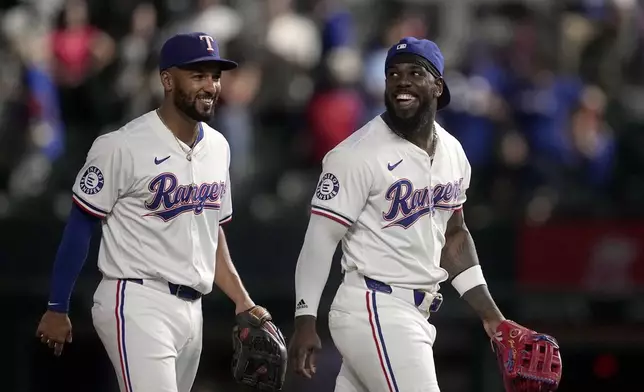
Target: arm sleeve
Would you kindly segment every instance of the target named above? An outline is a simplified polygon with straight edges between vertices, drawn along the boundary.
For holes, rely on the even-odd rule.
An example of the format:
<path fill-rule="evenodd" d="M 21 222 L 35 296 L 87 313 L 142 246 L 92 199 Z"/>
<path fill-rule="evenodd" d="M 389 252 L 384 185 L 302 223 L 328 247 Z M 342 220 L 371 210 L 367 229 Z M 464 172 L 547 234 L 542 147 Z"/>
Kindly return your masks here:
<path fill-rule="evenodd" d="M 73 188 L 73 200 L 84 211 L 99 218 L 105 218 L 111 211 L 117 199 L 125 193 L 129 187 L 133 164 L 132 157 L 128 150 L 124 147 L 124 143 L 121 132 L 117 131 L 98 137 L 94 142 L 88 154 L 84 165 L 77 175 Z"/>
<path fill-rule="evenodd" d="M 322 294 L 330 272 L 333 256 L 336 250 L 338 242 L 342 239 L 348 230 L 346 226 L 334 220 L 324 218 L 320 216 L 311 215 L 304 241 L 298 260 L 295 273 L 295 284 L 296 304 L 295 317 L 307 315 L 316 316 Z"/>
<path fill-rule="evenodd" d="M 351 227 L 358 218 L 368 199 L 373 181 L 373 176 L 367 162 L 359 156 L 352 155 L 351 151 L 332 151 L 323 159 L 323 170 L 311 202 L 312 206 L 312 214 L 322 216 L 335 221 L 347 227 Z"/>
<path fill-rule="evenodd" d="M 98 218 L 84 211 L 77 205 L 73 205 L 56 256 L 53 268 L 51 282 L 48 309 L 59 312 L 67 312 L 69 308 L 70 299 L 73 288 L 87 257 L 93 230 L 99 222 Z"/>
<path fill-rule="evenodd" d="M 226 181 L 224 190 L 222 196 L 221 206 L 221 210 L 219 224 L 224 224 L 232 220 L 233 211 L 230 178 L 230 174 L 228 173 Z"/>

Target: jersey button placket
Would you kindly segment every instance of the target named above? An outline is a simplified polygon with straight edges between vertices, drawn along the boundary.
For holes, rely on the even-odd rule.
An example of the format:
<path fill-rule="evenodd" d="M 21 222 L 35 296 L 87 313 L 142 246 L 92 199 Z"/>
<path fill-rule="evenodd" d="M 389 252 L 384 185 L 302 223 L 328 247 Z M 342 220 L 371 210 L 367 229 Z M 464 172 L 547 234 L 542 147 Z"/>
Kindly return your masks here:
<path fill-rule="evenodd" d="M 191 236 L 192 252 L 192 260 L 186 260 L 192 265 L 194 270 L 194 258 L 198 253 L 198 246 L 197 242 L 199 241 L 198 231 L 196 220 L 196 215 L 194 212 L 189 216 L 191 216 L 190 223 Z M 195 196 L 197 196 L 199 191 L 199 187 L 197 179 L 197 175 L 195 172 L 195 157 L 189 162 L 189 169 L 191 182 L 196 188 L 195 192 Z"/>
<path fill-rule="evenodd" d="M 431 157 L 427 156 L 426 160 L 428 169 L 427 172 L 427 177 L 429 193 L 430 213 L 429 213 L 431 236 L 430 234 L 431 241 L 430 248 L 432 252 L 436 245 L 435 236 L 436 227 L 434 221 L 434 212 L 435 210 L 433 193 L 432 176 L 432 161 Z"/>

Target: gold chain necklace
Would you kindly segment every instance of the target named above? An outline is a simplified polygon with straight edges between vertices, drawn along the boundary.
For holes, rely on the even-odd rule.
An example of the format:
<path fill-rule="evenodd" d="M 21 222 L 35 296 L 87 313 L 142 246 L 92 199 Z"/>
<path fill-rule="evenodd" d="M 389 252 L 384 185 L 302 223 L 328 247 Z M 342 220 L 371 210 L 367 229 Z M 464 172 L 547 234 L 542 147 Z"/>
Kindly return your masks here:
<path fill-rule="evenodd" d="M 195 127 L 195 131 L 193 137 L 193 143 L 190 148 L 186 150 L 181 142 L 176 136 L 174 132 L 172 132 L 162 117 L 159 112 L 159 109 L 156 109 L 156 112 L 159 118 L 164 125 L 172 134 L 175 140 L 183 152 L 186 153 L 186 159 L 191 162 L 194 146 L 194 140 L 196 140 L 198 132 L 198 127 Z"/>

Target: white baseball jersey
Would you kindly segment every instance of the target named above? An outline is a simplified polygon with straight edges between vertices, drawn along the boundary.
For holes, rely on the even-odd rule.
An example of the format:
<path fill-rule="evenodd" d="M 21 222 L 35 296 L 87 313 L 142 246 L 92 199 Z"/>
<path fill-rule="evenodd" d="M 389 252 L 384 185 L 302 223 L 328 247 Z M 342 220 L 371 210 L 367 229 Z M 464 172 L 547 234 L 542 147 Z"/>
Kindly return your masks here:
<path fill-rule="evenodd" d="M 97 138 L 88 154 L 84 167 L 80 170 L 73 187 L 73 200 L 86 211 L 103 219 L 101 243 L 98 258 L 98 267 L 105 277 L 115 279 L 139 278 L 146 279 L 160 278 L 176 284 L 189 286 L 204 294 L 211 292 L 214 278 L 219 225 L 233 218 L 229 174 L 230 152 L 228 142 L 220 133 L 203 123 L 199 124 L 199 135 L 190 160 L 185 157 L 189 147 L 178 140 L 162 122 L 156 112 L 152 111 L 130 122 L 120 129 Z"/>
<path fill-rule="evenodd" d="M 440 255 L 445 242 L 445 230 L 450 216 L 464 204 L 470 180 L 471 168 L 460 143 L 439 125 L 435 123 L 438 139 L 433 162 L 425 151 L 392 132 L 379 115 L 338 145 L 325 156 L 320 180 L 312 200 L 312 213 L 328 217 L 350 228 L 342 241 L 343 256 L 342 264 L 345 271 L 356 270 L 368 277 L 399 287 L 433 292 L 438 290 L 439 284 L 448 278 L 448 274 L 440 265 Z"/>

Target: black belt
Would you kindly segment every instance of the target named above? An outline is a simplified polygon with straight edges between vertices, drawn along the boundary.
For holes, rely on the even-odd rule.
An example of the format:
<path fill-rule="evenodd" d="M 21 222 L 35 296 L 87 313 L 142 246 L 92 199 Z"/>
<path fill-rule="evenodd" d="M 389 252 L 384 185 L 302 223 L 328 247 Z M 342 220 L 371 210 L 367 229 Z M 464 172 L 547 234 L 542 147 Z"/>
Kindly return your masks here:
<path fill-rule="evenodd" d="M 168 282 L 168 286 L 170 294 L 174 295 L 180 298 L 193 301 L 198 299 L 202 297 L 202 293 L 188 286 L 175 284 Z M 143 285 L 143 279 L 124 279 L 128 281 Z"/>

